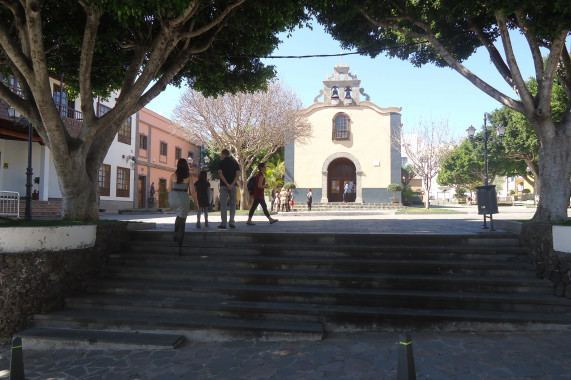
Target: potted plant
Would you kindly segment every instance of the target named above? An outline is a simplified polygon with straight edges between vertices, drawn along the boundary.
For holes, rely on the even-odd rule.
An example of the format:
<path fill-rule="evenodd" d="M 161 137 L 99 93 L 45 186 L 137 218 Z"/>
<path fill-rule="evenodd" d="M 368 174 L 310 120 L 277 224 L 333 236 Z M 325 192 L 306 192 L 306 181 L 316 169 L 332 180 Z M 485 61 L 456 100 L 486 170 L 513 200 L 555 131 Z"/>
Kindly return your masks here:
<path fill-rule="evenodd" d="M 387 190 L 393 193 L 393 197 L 391 199 L 392 203 L 398 203 L 398 199 L 395 193 L 402 190 L 402 188 L 400 184 L 392 183 L 388 185 Z"/>
<path fill-rule="evenodd" d="M 513 199 L 515 202 L 517 199 L 517 195 L 516 197 L 515 192 L 514 190 L 510 190 L 509 193 L 509 194 Z"/>

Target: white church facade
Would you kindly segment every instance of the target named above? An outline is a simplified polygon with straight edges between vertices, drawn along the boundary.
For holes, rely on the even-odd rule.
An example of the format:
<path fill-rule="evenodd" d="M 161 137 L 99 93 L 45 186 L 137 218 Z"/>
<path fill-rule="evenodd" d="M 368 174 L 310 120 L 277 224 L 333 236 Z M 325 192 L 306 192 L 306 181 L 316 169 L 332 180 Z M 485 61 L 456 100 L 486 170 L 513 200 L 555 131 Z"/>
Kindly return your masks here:
<path fill-rule="evenodd" d="M 371 102 L 369 97 L 360 86 L 361 81 L 356 76 L 351 74 L 348 66 L 341 63 L 334 68 L 334 73 L 323 82 L 323 89 L 314 100 L 314 104 L 303 111 L 312 127 L 312 137 L 303 145 L 296 142 L 285 147 L 286 181 L 295 184 L 294 196 L 297 202 L 304 202 L 308 188 L 312 189 L 314 202 L 327 203 L 347 201 L 358 203 L 390 203 L 393 193 L 386 190 L 390 183 L 401 184 L 401 155 L 399 150 L 395 148 L 395 142 L 400 145 L 401 117 L 401 108 L 393 107 L 383 108 Z M 344 199 L 344 190 L 347 183 L 352 191 L 350 196 Z"/>

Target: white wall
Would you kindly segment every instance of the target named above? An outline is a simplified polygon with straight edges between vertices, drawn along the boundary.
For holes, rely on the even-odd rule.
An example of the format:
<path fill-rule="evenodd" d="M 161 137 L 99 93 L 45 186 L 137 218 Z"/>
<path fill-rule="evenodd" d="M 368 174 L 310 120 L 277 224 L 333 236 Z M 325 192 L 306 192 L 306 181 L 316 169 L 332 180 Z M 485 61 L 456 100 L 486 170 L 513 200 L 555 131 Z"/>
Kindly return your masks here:
<path fill-rule="evenodd" d="M 0 189 L 6 191 L 14 191 L 19 192 L 22 197 L 26 195 L 26 181 L 27 179 L 26 172 L 28 161 L 28 145 L 27 141 L 4 140 L 0 140 L 0 150 L 2 154 Z M 32 184 L 34 177 L 41 176 L 41 154 L 42 148 L 36 141 L 32 145 L 32 169 L 33 167 Z M 34 184 L 32 191 L 37 188 Z M 8 167 L 3 167 L 6 163 Z"/>

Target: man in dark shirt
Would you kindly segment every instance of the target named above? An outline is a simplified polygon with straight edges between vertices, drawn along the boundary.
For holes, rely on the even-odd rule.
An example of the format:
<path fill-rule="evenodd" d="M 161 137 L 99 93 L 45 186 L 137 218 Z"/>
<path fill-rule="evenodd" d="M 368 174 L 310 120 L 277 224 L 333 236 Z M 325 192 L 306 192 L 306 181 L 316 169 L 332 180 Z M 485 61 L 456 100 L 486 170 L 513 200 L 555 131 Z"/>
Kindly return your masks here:
<path fill-rule="evenodd" d="M 230 214 L 229 225 L 230 228 L 235 228 L 235 217 L 237 198 L 237 190 L 236 183 L 240 175 L 240 168 L 237 162 L 231 157 L 228 149 L 223 149 L 221 152 L 222 159 L 218 166 L 218 173 L 220 180 L 220 201 L 221 223 L 217 228 L 225 229 L 227 220 L 227 207 L 229 201 L 229 210 Z"/>

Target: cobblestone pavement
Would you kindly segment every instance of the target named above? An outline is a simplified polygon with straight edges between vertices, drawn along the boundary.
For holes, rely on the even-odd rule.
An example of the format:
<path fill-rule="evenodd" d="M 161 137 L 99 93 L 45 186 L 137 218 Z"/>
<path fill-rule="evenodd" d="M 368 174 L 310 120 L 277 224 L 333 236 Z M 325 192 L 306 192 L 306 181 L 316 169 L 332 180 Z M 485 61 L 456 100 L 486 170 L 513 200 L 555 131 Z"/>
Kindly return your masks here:
<path fill-rule="evenodd" d="M 24 351 L 24 363 L 27 379 L 268 379 L 395 379 L 398 354 L 398 332 L 374 333 L 334 334 L 319 342 L 275 342 L 241 341 L 200 343 L 190 342 L 181 348 L 169 351 L 151 350 L 112 351 L 84 350 Z M 571 379 L 571 331 L 533 331 L 529 332 L 411 332 L 417 375 L 419 379 Z M 224 231 L 287 232 L 420 233 L 481 233 L 482 219 L 475 207 L 457 208 L 458 214 L 432 215 L 396 215 L 391 211 L 360 213 L 279 213 L 280 222 L 270 226 L 263 215 L 255 215 L 256 226 L 246 226 L 247 215 L 236 215 L 237 228 Z M 174 221 L 173 214 L 160 215 L 106 215 L 101 218 L 156 222 L 158 230 L 172 230 Z M 526 220 L 531 218 L 535 210 L 521 207 L 504 207 L 494 216 L 494 220 Z M 4 343 L 0 348 L 0 379 L 9 379 L 10 347 Z M 218 231 L 219 215 L 211 215 L 209 229 L 196 230 L 194 214 L 187 219 L 187 231 Z"/>
<path fill-rule="evenodd" d="M 24 351 L 24 365 L 27 379 L 217 379 L 396 379 L 399 352 L 398 333 L 356 333 L 352 334 L 336 334 L 317 342 L 267 342 L 247 341 L 190 343 L 179 349 L 166 351 L 141 350 L 123 351 L 74 350 L 38 351 Z M 411 333 L 417 379 L 569 379 L 571 375 L 571 354 L 569 347 L 571 332 L 536 332 L 465 333 L 449 332 L 421 332 Z M 10 353 L 5 346 L 0 352 L 0 379 L 8 379 Z"/>

